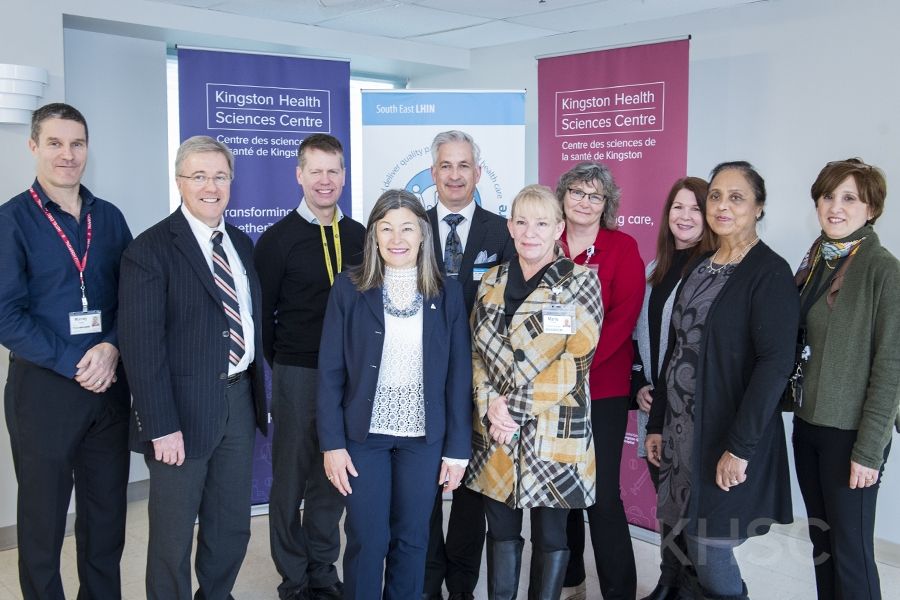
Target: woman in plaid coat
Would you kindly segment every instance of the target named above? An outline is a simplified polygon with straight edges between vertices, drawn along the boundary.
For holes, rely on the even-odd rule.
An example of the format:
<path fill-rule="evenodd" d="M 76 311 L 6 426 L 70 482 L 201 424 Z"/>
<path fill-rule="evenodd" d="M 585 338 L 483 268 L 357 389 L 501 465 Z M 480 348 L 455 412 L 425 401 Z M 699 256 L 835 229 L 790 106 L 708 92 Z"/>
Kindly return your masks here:
<path fill-rule="evenodd" d="M 493 600 L 514 598 L 517 592 L 523 542 L 521 537 L 522 509 L 531 509 L 532 557 L 529 598 L 558 599 L 569 554 L 565 532 L 568 509 L 589 507 L 595 499 L 595 461 L 590 417 L 589 368 L 598 340 L 603 314 L 598 277 L 589 269 L 576 265 L 558 251 L 557 243 L 564 226 L 561 208 L 552 192 L 544 186 L 532 185 L 523 189 L 513 201 L 509 230 L 519 257 L 487 272 L 482 278 L 472 315 L 473 341 L 473 383 L 475 404 L 472 460 L 469 466 L 468 487 L 483 494 L 488 524 L 488 597 Z"/>

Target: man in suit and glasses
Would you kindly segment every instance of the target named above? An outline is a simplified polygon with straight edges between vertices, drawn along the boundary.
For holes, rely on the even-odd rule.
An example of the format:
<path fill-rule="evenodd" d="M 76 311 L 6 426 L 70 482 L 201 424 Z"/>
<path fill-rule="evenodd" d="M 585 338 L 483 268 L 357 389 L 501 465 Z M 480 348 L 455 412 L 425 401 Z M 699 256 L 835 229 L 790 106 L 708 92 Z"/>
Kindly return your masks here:
<path fill-rule="evenodd" d="M 122 354 L 133 392 L 131 437 L 133 450 L 144 453 L 150 473 L 149 536 L 146 583 L 149 600 L 188 600 L 192 597 L 190 563 L 195 518 L 200 517 L 195 565 L 199 589 L 195 597 L 210 600 L 227 600 L 240 569 L 250 536 L 251 467 L 256 427 L 265 433 L 267 425 L 263 381 L 260 327 L 260 288 L 252 259 L 253 244 L 247 235 L 223 220 L 234 172 L 234 157 L 227 146 L 207 136 L 195 136 L 182 143 L 176 155 L 176 180 L 183 204 L 171 215 L 139 236 L 124 252 L 121 269 L 119 326 Z"/>
<path fill-rule="evenodd" d="M 440 133 L 433 140 L 431 150 L 433 160 L 432 175 L 437 191 L 438 203 L 427 212 L 434 234 L 435 254 L 444 274 L 462 283 L 466 312 L 470 314 L 482 275 L 490 268 L 510 260 L 514 252 L 505 219 L 479 206 L 475 201 L 476 187 L 481 175 L 480 150 L 471 135 L 462 131 L 453 130 Z M 461 485 L 454 493 L 445 543 L 442 528 L 442 490 L 438 490 L 436 502 L 432 515 L 423 600 L 437 600 L 442 598 L 441 584 L 445 579 L 451 600 L 472 600 L 479 573 L 486 529 L 482 496 Z"/>

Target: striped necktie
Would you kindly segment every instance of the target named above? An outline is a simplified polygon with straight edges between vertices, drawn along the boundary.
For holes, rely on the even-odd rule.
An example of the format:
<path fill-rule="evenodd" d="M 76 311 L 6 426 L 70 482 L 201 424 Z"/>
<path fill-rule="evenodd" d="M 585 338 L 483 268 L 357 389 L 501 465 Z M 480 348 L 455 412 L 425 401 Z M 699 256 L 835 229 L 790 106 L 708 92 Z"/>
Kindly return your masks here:
<path fill-rule="evenodd" d="M 214 279 L 222 301 L 224 311 L 228 320 L 230 337 L 229 356 L 229 363 L 236 366 L 241 360 L 245 351 L 245 347 L 239 303 L 232 273 L 227 256 L 222 245 L 223 233 L 215 230 L 212 235 L 213 251 L 213 269 Z"/>

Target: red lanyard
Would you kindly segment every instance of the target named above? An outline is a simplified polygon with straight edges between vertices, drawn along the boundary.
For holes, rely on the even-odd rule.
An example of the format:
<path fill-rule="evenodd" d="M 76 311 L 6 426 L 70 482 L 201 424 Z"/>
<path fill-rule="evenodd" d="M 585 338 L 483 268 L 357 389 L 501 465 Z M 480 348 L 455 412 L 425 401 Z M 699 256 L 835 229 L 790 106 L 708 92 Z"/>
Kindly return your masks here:
<path fill-rule="evenodd" d="M 92 221 L 90 213 L 87 215 L 86 246 L 85 252 L 83 258 L 79 259 L 67 235 L 62 229 L 55 218 L 43 204 L 38 195 L 32 187 L 28 189 L 34 201 L 54 228 L 66 247 L 79 274 L 81 290 L 82 309 L 87 312 L 88 304 L 85 293 L 84 272 L 87 264 L 88 256 L 92 238 Z"/>

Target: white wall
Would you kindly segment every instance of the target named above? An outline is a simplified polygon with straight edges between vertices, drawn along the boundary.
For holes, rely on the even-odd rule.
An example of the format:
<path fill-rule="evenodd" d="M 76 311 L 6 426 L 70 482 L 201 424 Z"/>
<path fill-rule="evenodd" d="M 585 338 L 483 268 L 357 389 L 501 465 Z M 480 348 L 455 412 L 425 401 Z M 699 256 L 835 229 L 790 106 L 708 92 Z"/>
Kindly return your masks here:
<path fill-rule="evenodd" d="M 64 35 L 66 100 L 83 113 L 90 127 L 90 156 L 83 181 L 94 193 L 120 207 L 133 234 L 137 234 L 162 219 L 169 213 L 168 192 L 168 178 L 159 174 L 166 173 L 169 161 L 166 129 L 162 127 L 140 127 L 140 123 L 165 123 L 167 118 L 166 101 L 166 46 L 164 42 L 66 29 Z M 147 479 L 149 474 L 143 458 L 132 453 L 130 481 Z M 123 128 L 123 121 L 135 124 L 134 129 Z"/>
<path fill-rule="evenodd" d="M 6 17 L 0 20 L 0 38 L 3 42 L 0 52 L 0 62 L 40 66 L 49 70 L 50 81 L 43 98 L 47 101 L 57 101 L 63 99 L 63 41 L 61 17 L 47 19 L 44 8 L 37 2 L 18 2 L 13 6 L 4 7 L 6 11 L 15 10 L 15 18 Z M 32 181 L 34 169 L 31 155 L 27 148 L 28 127 L 24 125 L 6 125 L 0 125 L 0 146 L 3 150 L 3 159 L 0 163 L 0 201 L 4 201 L 27 188 Z M 0 528 L 16 523 L 16 490 L 15 479 L 9 447 L 8 433 L 5 418 L 0 431 Z M 6 352 L 0 352 L 4 356 L 0 360 L 0 381 L 5 385 L 8 362 Z"/>
<path fill-rule="evenodd" d="M 521 43 L 474 51 L 470 70 L 411 79 L 410 88 L 527 88 L 526 181 L 537 182 L 537 56 L 579 52 L 604 47 L 691 36 L 688 173 L 704 177 L 715 164 L 724 160 L 745 159 L 755 164 L 766 179 L 769 199 L 760 235 L 795 267 L 818 232 L 809 186 L 827 161 L 858 156 L 885 169 L 889 181 L 900 182 L 900 155 L 897 151 L 900 116 L 897 111 L 900 86 L 896 62 L 900 52 L 896 27 L 900 20 L 900 3 L 883 0 L 859 0 L 852 3 L 835 0 L 791 0 L 755 4 L 662 21 L 557 36 L 538 42 Z M 900 503 L 900 478 L 892 466 L 899 458 L 889 461 L 880 496 L 876 536 L 900 544 L 900 520 L 894 518 L 892 508 Z M 900 199 L 891 199 L 876 227 L 882 241 L 896 255 L 900 255 Z M 797 515 L 805 515 L 799 490 L 794 482 L 794 505 Z M 623 202 L 628 203 L 628 190 L 623 190 Z"/>
<path fill-rule="evenodd" d="M 0 61 L 42 66 L 52 75 L 43 101 L 67 100 L 66 76 L 76 70 L 63 48 L 63 27 L 166 43 L 351 58 L 351 69 L 409 78 L 413 87 L 527 88 L 526 175 L 529 183 L 537 179 L 537 147 L 536 56 L 692 35 L 688 171 L 703 176 L 717 161 L 744 157 L 755 163 L 766 178 L 771 197 L 761 234 L 794 265 L 817 232 L 808 187 L 823 162 L 856 154 L 884 168 L 890 177 L 900 177 L 900 154 L 892 151 L 900 125 L 896 109 L 900 88 L 895 62 L 900 53 L 896 25 L 900 20 L 900 4 L 887 0 L 778 0 L 662 21 L 560 35 L 546 40 L 473 51 L 353 34 L 334 35 L 324 29 L 204 11 L 142 0 L 35 0 L 9 3 L 0 25 Z M 102 178 L 112 174 L 99 168 L 145 141 L 166 130 L 165 116 L 131 112 L 127 104 L 104 103 L 96 90 L 103 113 L 92 113 L 91 178 Z M 0 201 L 17 194 L 31 181 L 34 165 L 26 148 L 27 126 L 0 125 L 0 145 L 5 151 L 0 166 Z M 97 192 L 115 200 L 126 213 L 136 234 L 153 220 L 156 211 L 167 211 L 166 193 L 159 195 L 160 206 L 138 206 L 141 197 L 129 192 L 135 183 L 98 179 Z M 4 422 L 0 436 L 0 528 L 15 523 L 15 487 Z M 878 536 L 900 543 L 900 521 L 890 522 L 890 508 L 900 502 L 900 481 L 889 468 L 880 501 Z M 878 227 L 884 243 L 896 254 L 900 253 L 900 209 L 890 203 Z M 156 156 L 149 156 L 147 166 L 164 182 L 168 175 Z M 0 384 L 6 373 L 5 356 L 0 362 Z M 794 504 L 802 511 L 798 494 Z M 97 127 L 104 131 L 102 142 Z"/>
<path fill-rule="evenodd" d="M 167 171 L 164 52 L 166 44 L 223 48 L 352 59 L 352 69 L 405 78 L 419 72 L 468 68 L 470 51 L 349 33 L 337 35 L 320 28 L 219 13 L 142 0 L 31 0 L 4 3 L 4 17 L 0 22 L 0 62 L 40 66 L 49 70 L 50 81 L 41 102 L 69 101 L 84 110 L 91 129 L 89 165 L 84 182 L 102 197 L 112 200 L 123 210 L 135 235 L 168 212 Z M 0 124 L 0 148 L 4 148 L 0 169 L 0 203 L 22 191 L 33 181 L 33 160 L 27 149 L 28 126 Z M 0 531 L 16 522 L 16 485 L 8 444 L 8 435 L 4 418 L 0 427 Z M 0 385 L 5 385 L 8 358 L 4 350 L 0 359 Z M 132 479 L 144 477 L 143 464 L 133 462 Z M 64 48 L 64 23 L 69 44 Z"/>

